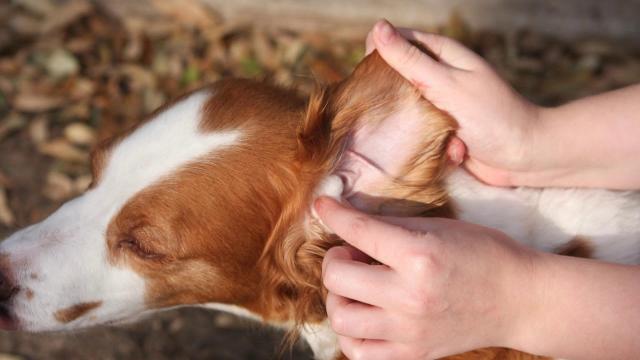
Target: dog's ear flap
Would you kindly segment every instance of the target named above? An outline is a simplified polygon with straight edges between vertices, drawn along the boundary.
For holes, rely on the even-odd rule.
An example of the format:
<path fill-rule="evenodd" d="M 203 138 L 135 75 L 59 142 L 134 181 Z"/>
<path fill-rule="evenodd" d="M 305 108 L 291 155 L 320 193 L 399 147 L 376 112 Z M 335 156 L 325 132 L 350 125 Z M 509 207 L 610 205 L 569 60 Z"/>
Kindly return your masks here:
<path fill-rule="evenodd" d="M 298 129 L 298 160 L 302 162 L 313 162 L 316 167 L 320 163 L 329 161 L 337 155 L 347 144 L 348 138 L 359 127 L 365 123 L 374 123 L 381 120 L 398 106 L 398 102 L 410 98 L 417 99 L 419 95 L 400 75 L 387 65 L 377 52 L 373 52 L 362 61 L 356 68 L 353 73 L 341 82 L 326 86 L 317 86 L 310 96 L 304 116 L 304 120 Z"/>
<path fill-rule="evenodd" d="M 297 131 L 297 139 L 298 147 L 297 160 L 301 162 L 311 161 L 322 162 L 327 154 L 329 144 L 331 140 L 331 114 L 327 112 L 327 107 L 332 92 L 330 87 L 318 85 L 311 95 L 304 115 L 304 119 Z"/>
<path fill-rule="evenodd" d="M 446 193 L 441 185 L 441 181 L 447 167 L 446 146 L 456 127 L 454 120 L 424 99 L 416 88 L 385 63 L 378 53 L 374 51 L 359 64 L 351 75 L 341 82 L 316 91 L 310 99 L 304 121 L 298 131 L 299 159 L 311 165 L 312 169 L 320 169 L 322 177 L 339 167 L 351 167 L 343 155 L 355 154 L 369 162 L 369 166 L 355 171 L 362 175 L 359 184 L 366 183 L 368 187 L 356 189 L 359 194 L 352 204 L 360 209 L 373 213 L 401 215 L 416 215 L 430 208 L 442 206 L 446 201 Z"/>

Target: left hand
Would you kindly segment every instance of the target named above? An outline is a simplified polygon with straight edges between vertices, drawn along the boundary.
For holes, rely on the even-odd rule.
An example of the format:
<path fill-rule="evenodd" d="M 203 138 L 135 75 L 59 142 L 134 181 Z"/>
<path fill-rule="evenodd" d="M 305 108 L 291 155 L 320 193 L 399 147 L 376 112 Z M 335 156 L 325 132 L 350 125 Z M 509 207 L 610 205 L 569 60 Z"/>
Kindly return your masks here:
<path fill-rule="evenodd" d="M 323 261 L 323 281 L 329 292 L 326 301 L 327 312 L 333 329 L 339 336 L 340 348 L 349 359 L 431 359 L 489 346 L 507 346 L 516 343 L 520 324 L 525 324 L 533 286 L 521 286 L 530 282 L 536 253 L 520 246 L 501 232 L 455 220 L 435 218 L 375 218 L 345 207 L 328 198 L 321 198 L 316 203 L 316 209 L 322 221 L 350 245 L 331 248 Z"/>

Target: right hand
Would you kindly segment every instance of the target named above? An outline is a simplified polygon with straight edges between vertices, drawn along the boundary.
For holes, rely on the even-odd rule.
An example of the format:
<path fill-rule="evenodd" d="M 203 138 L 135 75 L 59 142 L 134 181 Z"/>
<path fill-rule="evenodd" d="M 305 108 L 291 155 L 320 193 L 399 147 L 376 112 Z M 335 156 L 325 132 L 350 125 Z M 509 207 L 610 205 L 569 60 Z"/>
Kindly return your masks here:
<path fill-rule="evenodd" d="M 440 109 L 450 114 L 459 124 L 458 136 L 450 142 L 448 153 L 453 162 L 460 164 L 467 154 L 464 164 L 467 170 L 482 181 L 491 185 L 502 186 L 524 185 L 520 179 L 529 177 L 538 170 L 544 170 L 542 164 L 536 164 L 533 151 L 540 108 L 526 100 L 514 91 L 481 57 L 454 40 L 443 36 L 406 29 L 396 29 L 385 19 L 376 24 L 367 37 L 367 53 L 376 49 L 388 64 L 416 86 L 424 97 Z M 407 39 L 420 43 L 437 56 L 437 61 L 411 44 Z"/>

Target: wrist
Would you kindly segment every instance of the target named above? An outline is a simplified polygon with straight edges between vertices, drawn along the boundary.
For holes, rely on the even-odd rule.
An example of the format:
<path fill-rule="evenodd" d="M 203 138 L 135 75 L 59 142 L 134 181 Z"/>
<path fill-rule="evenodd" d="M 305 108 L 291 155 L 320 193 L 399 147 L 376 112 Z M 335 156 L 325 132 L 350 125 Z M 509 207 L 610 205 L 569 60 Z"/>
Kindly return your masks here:
<path fill-rule="evenodd" d="M 513 276 L 511 281 L 506 283 L 508 291 L 506 295 L 508 303 L 507 309 L 509 309 L 505 318 L 509 325 L 505 326 L 503 341 L 498 345 L 514 349 L 525 351 L 532 348 L 531 344 L 535 343 L 536 325 L 544 316 L 543 310 L 545 302 L 545 275 L 550 259 L 548 254 L 527 249 L 523 257 L 516 264 L 516 269 L 512 271 Z"/>
<path fill-rule="evenodd" d="M 519 168 L 512 172 L 511 177 L 514 186 L 530 186 L 534 187 L 555 186 L 562 182 L 563 178 L 571 176 L 573 163 L 571 152 L 571 142 L 558 124 L 562 121 L 562 109 L 557 107 L 545 107 L 534 105 L 529 118 L 526 138 L 523 142 L 523 158 Z"/>

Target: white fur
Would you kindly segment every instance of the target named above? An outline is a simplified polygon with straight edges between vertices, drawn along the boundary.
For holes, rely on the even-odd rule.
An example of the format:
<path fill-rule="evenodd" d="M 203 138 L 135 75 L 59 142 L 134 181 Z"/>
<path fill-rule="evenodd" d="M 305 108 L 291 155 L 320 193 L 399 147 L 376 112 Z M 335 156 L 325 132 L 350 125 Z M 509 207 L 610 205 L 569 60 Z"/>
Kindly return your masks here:
<path fill-rule="evenodd" d="M 313 352 L 316 359 L 319 360 L 334 360 L 339 353 L 339 349 L 337 336 L 331 328 L 328 320 L 326 320 L 320 324 L 307 324 L 302 328 L 301 333 L 309 345 Z"/>
<path fill-rule="evenodd" d="M 334 175 L 330 175 L 321 181 L 317 187 L 314 192 L 314 200 L 322 196 L 330 197 L 338 201 L 342 201 L 342 194 L 344 190 L 344 185 L 342 180 L 340 176 Z M 322 229 L 328 233 L 333 233 L 333 231 L 322 222 L 318 215 L 312 201 L 311 210 L 312 219 L 320 225 Z"/>
<path fill-rule="evenodd" d="M 12 310 L 19 319 L 22 328 L 32 331 L 66 329 L 100 323 L 121 321 L 144 311 L 144 279 L 125 266 L 113 266 L 108 261 L 105 235 L 108 224 L 126 203 L 137 193 L 151 185 L 168 177 L 186 164 L 219 149 L 237 144 L 241 136 L 240 131 L 204 133 L 199 130 L 203 103 L 212 95 L 207 91 L 199 91 L 158 115 L 127 137 L 112 150 L 97 187 L 63 206 L 44 221 L 18 232 L 2 243 L 0 252 L 8 255 L 12 270 L 21 289 L 14 299 Z M 56 311 L 78 304 L 101 301 L 102 305 L 68 324 L 62 324 L 53 317 Z M 33 298 L 27 300 L 26 289 L 33 291 Z"/>
<path fill-rule="evenodd" d="M 457 170 L 447 179 L 447 188 L 455 206 L 458 218 L 477 224 L 499 229 L 523 244 L 547 252 L 557 250 L 576 236 L 585 237 L 595 249 L 594 257 L 601 260 L 627 264 L 640 264 L 640 192 L 628 192 L 596 189 L 524 188 L 502 188 L 486 186 L 462 170 Z"/>

